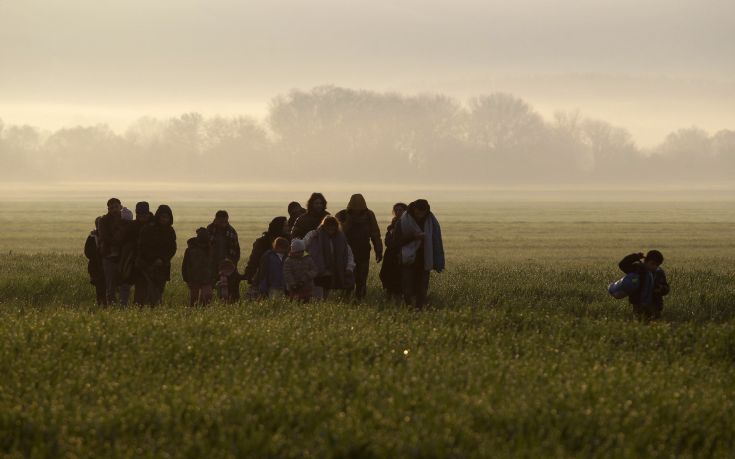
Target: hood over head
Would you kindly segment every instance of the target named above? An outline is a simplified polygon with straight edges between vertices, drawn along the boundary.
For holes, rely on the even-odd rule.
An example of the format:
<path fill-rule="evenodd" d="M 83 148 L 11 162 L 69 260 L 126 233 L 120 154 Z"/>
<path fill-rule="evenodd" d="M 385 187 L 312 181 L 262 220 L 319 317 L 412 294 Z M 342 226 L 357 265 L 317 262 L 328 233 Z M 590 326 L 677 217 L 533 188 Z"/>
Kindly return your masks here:
<path fill-rule="evenodd" d="M 299 202 L 293 201 L 291 202 L 290 202 L 287 208 L 289 215 L 293 215 L 296 212 L 301 210 L 305 210 Z"/>
<path fill-rule="evenodd" d="M 365 199 L 362 194 L 353 194 L 351 197 L 349 202 L 347 206 L 347 210 L 359 211 L 363 211 L 368 209 Z"/>

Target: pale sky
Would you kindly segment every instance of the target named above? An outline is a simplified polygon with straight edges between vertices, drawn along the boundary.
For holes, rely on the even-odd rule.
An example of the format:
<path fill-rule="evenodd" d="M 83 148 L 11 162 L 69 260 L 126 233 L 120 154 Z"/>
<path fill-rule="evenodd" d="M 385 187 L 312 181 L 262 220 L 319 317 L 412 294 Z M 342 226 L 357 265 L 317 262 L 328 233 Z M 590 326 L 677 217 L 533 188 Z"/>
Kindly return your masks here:
<path fill-rule="evenodd" d="M 67 125 L 107 123 L 119 131 L 141 116 L 174 116 L 190 110 L 210 114 L 263 116 L 272 97 L 295 88 L 306 89 L 325 84 L 403 93 L 440 92 L 460 98 L 499 91 L 510 92 L 526 100 L 549 118 L 555 109 L 574 110 L 629 129 L 641 146 L 656 144 L 671 130 L 696 125 L 711 131 L 735 126 L 735 0 L 495 0 L 475 1 L 381 0 L 359 1 L 338 0 L 202 1 L 176 0 L 0 0 L 0 118 L 9 124 L 27 123 L 52 130 Z"/>

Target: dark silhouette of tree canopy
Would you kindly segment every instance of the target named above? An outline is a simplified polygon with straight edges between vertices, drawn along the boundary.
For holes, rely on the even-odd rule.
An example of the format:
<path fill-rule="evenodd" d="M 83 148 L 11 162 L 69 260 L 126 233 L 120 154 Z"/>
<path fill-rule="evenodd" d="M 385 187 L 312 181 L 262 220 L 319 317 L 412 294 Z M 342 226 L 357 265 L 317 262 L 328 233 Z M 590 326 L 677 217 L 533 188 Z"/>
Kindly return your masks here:
<path fill-rule="evenodd" d="M 638 148 L 627 131 L 603 121 L 585 118 L 578 112 L 559 112 L 547 121 L 527 103 L 514 95 L 499 93 L 474 97 L 464 104 L 452 98 L 436 94 L 406 95 L 324 86 L 307 91 L 296 90 L 273 99 L 267 118 L 261 121 L 246 117 L 205 117 L 195 112 L 168 119 L 141 118 L 121 134 L 104 125 L 68 127 L 52 132 L 0 122 L 0 178 L 20 180 L 132 180 L 224 182 L 281 180 L 376 183 L 508 184 L 663 183 L 730 181 L 735 171 L 735 131 L 723 130 L 712 135 L 696 127 L 676 130 L 650 151 Z"/>

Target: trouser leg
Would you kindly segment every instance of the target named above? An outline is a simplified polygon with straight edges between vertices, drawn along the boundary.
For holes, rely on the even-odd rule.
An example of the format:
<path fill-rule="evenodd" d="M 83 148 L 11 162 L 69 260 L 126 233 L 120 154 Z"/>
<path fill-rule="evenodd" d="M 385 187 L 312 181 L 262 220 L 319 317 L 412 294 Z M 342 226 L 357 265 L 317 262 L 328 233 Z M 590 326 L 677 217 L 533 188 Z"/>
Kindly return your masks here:
<path fill-rule="evenodd" d="M 404 300 L 406 305 L 410 306 L 413 304 L 414 290 L 414 271 L 412 266 L 401 266 L 401 282 L 403 293 Z"/>
<path fill-rule="evenodd" d="M 142 305 L 146 304 L 148 293 L 149 285 L 147 280 L 142 274 L 138 273 L 136 277 L 135 283 L 134 296 L 134 303 L 137 305 Z"/>
<path fill-rule="evenodd" d="M 129 301 L 131 286 L 130 284 L 124 283 L 119 286 L 120 298 L 120 304 L 123 306 L 127 306 Z"/>
<path fill-rule="evenodd" d="M 240 293 L 239 289 L 240 285 L 240 275 L 237 271 L 228 277 L 228 294 L 230 302 L 236 302 L 240 300 Z"/>
<path fill-rule="evenodd" d="M 211 302 L 213 295 L 213 290 L 212 285 L 206 284 L 201 286 L 201 301 L 202 305 L 207 305 Z"/>
<path fill-rule="evenodd" d="M 107 304 L 106 288 L 106 284 L 104 280 L 99 280 L 94 284 L 96 293 L 96 304 L 99 306 L 103 306 Z"/>
<path fill-rule="evenodd" d="M 355 277 L 355 292 L 358 299 L 364 299 L 366 295 L 367 277 L 368 279 L 370 260 L 369 259 L 357 261 L 356 264 L 354 273 Z"/>
<path fill-rule="evenodd" d="M 426 271 L 422 266 L 414 271 L 414 289 L 416 300 L 416 308 L 420 309 L 424 307 L 426 303 L 428 289 L 429 285 L 430 271 Z"/>
<path fill-rule="evenodd" d="M 107 259 L 103 259 L 102 264 L 105 277 L 106 293 L 106 300 L 108 304 L 113 304 L 117 302 L 117 296 L 116 292 L 119 282 L 119 266 L 118 262 Z"/>

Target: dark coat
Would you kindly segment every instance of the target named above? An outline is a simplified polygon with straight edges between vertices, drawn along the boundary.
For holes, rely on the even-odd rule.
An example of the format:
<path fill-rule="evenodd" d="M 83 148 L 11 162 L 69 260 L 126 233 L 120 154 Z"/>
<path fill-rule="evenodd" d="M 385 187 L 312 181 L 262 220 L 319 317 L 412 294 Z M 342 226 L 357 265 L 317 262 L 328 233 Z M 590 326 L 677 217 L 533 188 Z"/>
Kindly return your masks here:
<path fill-rule="evenodd" d="M 120 255 L 120 232 L 123 222 L 119 215 L 114 216 L 106 213 L 104 216 L 100 217 L 98 235 L 100 251 L 99 251 L 101 258 L 116 257 Z"/>
<path fill-rule="evenodd" d="M 204 285 L 211 285 L 215 276 L 215 272 L 213 268 L 213 256 L 209 240 L 203 240 L 196 237 L 188 239 L 186 249 L 182 265 L 182 276 L 184 281 L 188 284 L 190 283 Z"/>
<path fill-rule="evenodd" d="M 307 203 L 307 212 L 296 219 L 291 231 L 291 238 L 303 239 L 309 232 L 316 229 L 321 223 L 324 217 L 331 214 L 326 211 L 327 207 L 327 202 L 324 196 L 320 193 L 313 193 Z M 318 199 L 324 201 L 324 210 L 319 212 L 316 211 L 313 207 L 313 202 Z"/>
<path fill-rule="evenodd" d="M 94 285 L 100 284 L 104 284 L 105 280 L 102 263 L 97 244 L 96 231 L 93 231 L 87 238 L 85 242 L 84 251 L 85 256 L 88 260 L 88 273 L 90 277 L 90 283 Z"/>
<path fill-rule="evenodd" d="M 236 265 L 241 257 L 241 251 L 238 238 L 238 234 L 232 226 L 228 224 L 226 228 L 222 229 L 218 228 L 213 222 L 206 228 L 210 236 L 210 243 L 213 248 L 215 246 L 217 234 L 221 231 L 224 232 L 225 239 L 227 242 L 227 255 L 226 257 Z M 217 264 L 224 259 L 214 260 Z"/>
<path fill-rule="evenodd" d="M 356 261 L 369 261 L 371 250 L 371 241 L 376 252 L 383 253 L 383 247 L 380 235 L 380 230 L 375 215 L 371 210 L 365 209 L 360 212 L 348 208 L 337 213 L 335 216 L 340 222 L 344 233 L 352 250 Z"/>
<path fill-rule="evenodd" d="M 640 286 L 636 291 L 629 295 L 629 302 L 634 305 L 641 304 L 643 292 L 647 291 L 649 279 L 649 271 L 641 260 L 639 254 L 630 254 L 622 259 L 619 264 L 619 269 L 626 274 L 635 273 L 639 275 L 640 281 Z M 664 270 L 659 267 L 654 273 L 654 281 L 652 299 L 653 305 L 660 309 L 663 307 L 663 297 L 667 295 L 670 290 Z"/>
<path fill-rule="evenodd" d="M 391 293 L 402 293 L 402 288 L 401 279 L 402 273 L 400 259 L 400 244 L 396 241 L 395 234 L 395 227 L 398 223 L 398 219 L 394 218 L 391 223 L 387 228 L 385 238 L 385 249 L 380 274 L 380 278 L 384 289 Z"/>
<path fill-rule="evenodd" d="M 177 250 L 175 229 L 170 225 L 162 225 L 158 220 L 160 213 L 166 211 L 171 215 L 171 219 L 173 224 L 173 216 L 168 206 L 160 206 L 154 218 L 155 223 L 142 228 L 138 244 L 138 252 L 136 264 L 136 268 L 145 271 L 148 277 L 155 278 L 159 280 L 170 280 L 171 261 Z M 157 266 L 153 265 L 158 258 L 162 261 L 162 265 Z"/>
<path fill-rule="evenodd" d="M 128 222 L 124 222 L 119 233 L 120 251 L 120 269 L 122 282 L 135 283 L 137 271 L 135 267 L 135 263 L 137 258 L 137 251 L 140 234 L 143 227 L 150 224 L 135 220 Z"/>

